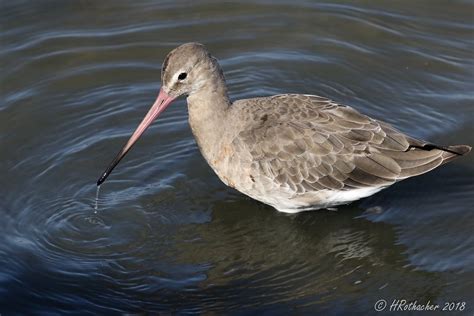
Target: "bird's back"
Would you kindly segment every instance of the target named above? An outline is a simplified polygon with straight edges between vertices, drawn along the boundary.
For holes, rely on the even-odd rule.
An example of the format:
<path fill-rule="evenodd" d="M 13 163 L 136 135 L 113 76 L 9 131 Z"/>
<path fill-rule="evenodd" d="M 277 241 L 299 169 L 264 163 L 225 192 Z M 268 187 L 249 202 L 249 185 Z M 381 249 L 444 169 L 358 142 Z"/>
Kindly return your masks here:
<path fill-rule="evenodd" d="M 398 181 L 430 171 L 438 166 L 470 151 L 470 147 L 465 145 L 442 147 L 418 140 L 399 132 L 388 124 L 368 117 L 349 107 L 339 105 L 325 98 L 310 95 L 286 94 L 269 97 L 240 100 L 232 105 L 230 115 L 233 121 L 230 125 L 233 130 L 222 149 L 228 154 L 218 173 L 225 182 L 253 198 L 269 204 L 282 211 L 297 211 L 307 209 L 315 209 L 349 202 L 372 194 Z"/>

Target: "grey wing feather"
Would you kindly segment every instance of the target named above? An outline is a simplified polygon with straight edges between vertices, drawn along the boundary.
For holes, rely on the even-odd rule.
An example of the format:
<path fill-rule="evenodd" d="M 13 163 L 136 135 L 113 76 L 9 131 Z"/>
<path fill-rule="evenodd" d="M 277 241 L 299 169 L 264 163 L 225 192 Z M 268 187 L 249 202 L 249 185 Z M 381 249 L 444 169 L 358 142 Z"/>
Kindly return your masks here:
<path fill-rule="evenodd" d="M 253 170 L 271 179 L 276 185 L 286 187 L 295 194 L 318 190 L 347 190 L 357 188 L 387 186 L 399 180 L 426 172 L 438 166 L 454 155 L 439 148 L 423 149 L 426 144 L 403 134 L 387 124 L 370 118 L 347 106 L 342 106 L 322 97 L 303 95 L 280 95 L 272 97 L 252 99 L 244 113 L 247 117 L 242 121 L 249 122 L 238 135 L 234 141 L 235 146 L 243 147 L 251 154 Z"/>

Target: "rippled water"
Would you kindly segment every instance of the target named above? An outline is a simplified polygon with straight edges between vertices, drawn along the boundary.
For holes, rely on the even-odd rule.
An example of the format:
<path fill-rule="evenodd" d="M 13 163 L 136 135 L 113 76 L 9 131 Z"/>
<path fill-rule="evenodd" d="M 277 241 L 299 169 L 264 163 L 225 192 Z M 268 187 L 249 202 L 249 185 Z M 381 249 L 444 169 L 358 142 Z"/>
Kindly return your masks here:
<path fill-rule="evenodd" d="M 386 120 L 407 133 L 443 144 L 474 144 L 473 2 L 469 1 L 361 1 L 357 3 L 297 1 L 266 1 L 235 3 L 212 1 L 0 1 L 1 100 L 0 105 L 0 235 L 0 314 L 23 313 L 134 313 L 138 312 L 221 313 L 314 314 L 373 313 L 375 301 L 399 299 L 438 302 L 468 302 L 463 313 L 472 314 L 474 307 L 474 180 L 473 155 L 458 160 L 428 174 L 401 182 L 375 196 L 339 209 L 288 216 L 252 200 L 221 184 L 199 153 L 187 123 L 186 107 L 183 99 L 170 107 L 145 135 L 101 189 L 98 212 L 94 212 L 96 179 L 144 115 L 159 89 L 160 65 L 167 52 L 183 42 L 202 41 L 221 61 L 233 99 L 290 92 L 319 94 L 352 106 L 369 115 Z"/>

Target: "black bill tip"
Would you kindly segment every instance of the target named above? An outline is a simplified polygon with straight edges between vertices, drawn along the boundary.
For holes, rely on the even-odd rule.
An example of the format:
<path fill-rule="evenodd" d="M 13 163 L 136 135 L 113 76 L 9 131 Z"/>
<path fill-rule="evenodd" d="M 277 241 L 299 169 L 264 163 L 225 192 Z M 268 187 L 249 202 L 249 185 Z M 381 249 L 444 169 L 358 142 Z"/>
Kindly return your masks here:
<path fill-rule="evenodd" d="M 106 172 L 104 172 L 97 181 L 97 186 L 99 186 L 105 181 L 109 174 Z"/>
<path fill-rule="evenodd" d="M 112 172 L 113 170 L 123 158 L 130 148 L 124 150 L 122 150 L 118 153 L 114 159 L 103 173 L 99 178 L 97 181 L 97 186 L 100 186 L 108 177 Z"/>

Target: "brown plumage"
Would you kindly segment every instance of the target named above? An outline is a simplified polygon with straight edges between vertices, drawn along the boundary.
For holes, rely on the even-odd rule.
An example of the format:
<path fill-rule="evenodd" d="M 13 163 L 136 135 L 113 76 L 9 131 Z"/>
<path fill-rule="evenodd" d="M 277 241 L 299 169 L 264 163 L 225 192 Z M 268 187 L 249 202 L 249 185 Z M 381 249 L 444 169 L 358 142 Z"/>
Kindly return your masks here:
<path fill-rule="evenodd" d="M 310 209 L 338 204 L 328 198 L 328 194 L 320 194 L 319 200 L 317 192 L 347 192 L 359 189 L 370 189 L 362 194 L 380 189 L 401 180 L 427 172 L 469 151 L 471 147 L 463 145 L 445 148 L 415 139 L 398 131 L 386 123 L 368 117 L 347 106 L 339 105 L 325 98 L 311 95 L 287 94 L 268 97 L 237 101 L 231 110 L 238 115 L 237 119 L 245 123 L 231 143 L 235 152 L 248 153 L 250 157 L 243 161 L 238 155 L 229 159 L 231 165 L 239 165 L 240 170 L 249 170 L 255 182 L 246 191 L 250 196 L 258 188 L 257 179 L 266 178 L 272 181 L 264 187 L 268 191 L 278 191 L 285 187 L 286 199 L 301 203 L 297 209 Z M 311 197 L 306 205 L 308 192 Z"/>
<path fill-rule="evenodd" d="M 183 94 L 188 94 L 189 122 L 203 156 L 223 182 L 256 199 L 273 206 L 280 211 L 291 212 L 321 208 L 350 202 L 370 195 L 398 181 L 427 172 L 470 151 L 471 147 L 466 145 L 442 147 L 407 136 L 386 123 L 374 119 L 360 113 L 350 107 L 337 104 L 325 98 L 312 95 L 288 94 L 242 100 L 231 103 L 228 97 L 224 77 L 218 63 L 201 44 L 189 43 L 176 48 L 166 58 L 162 74 L 162 94 L 169 98 L 164 100 L 161 93 L 154 108 Z M 132 137 L 129 147 L 121 151 L 126 153 L 137 138 Z M 116 163 L 103 176 L 103 181 Z M 147 126 L 152 122 L 145 119 Z"/>

